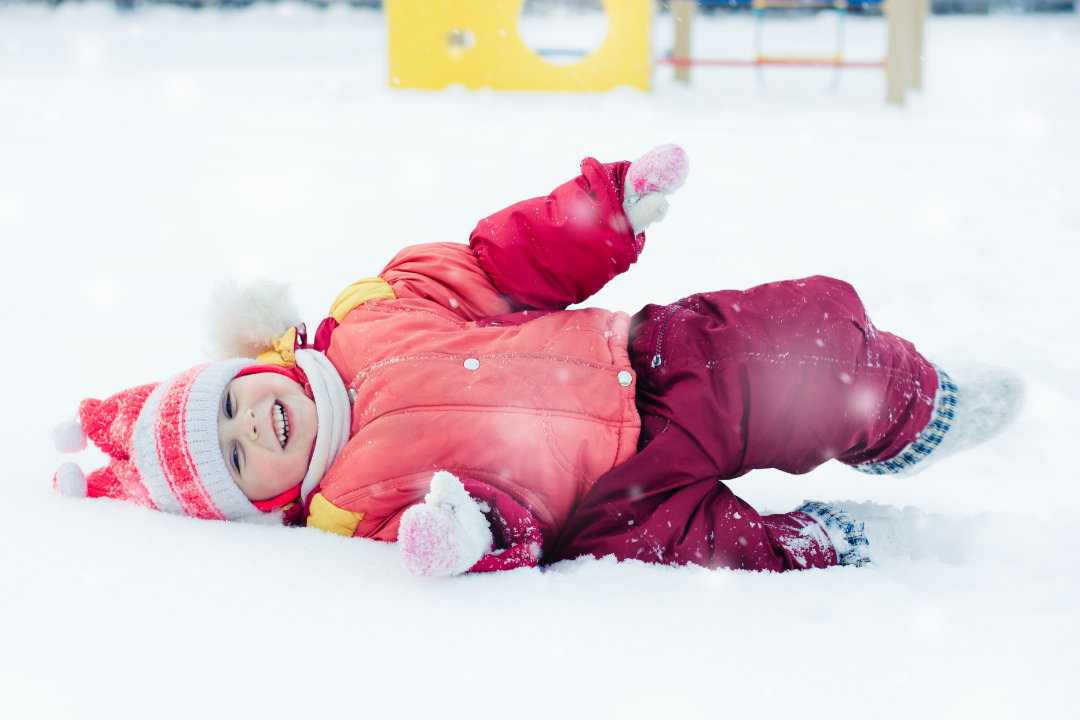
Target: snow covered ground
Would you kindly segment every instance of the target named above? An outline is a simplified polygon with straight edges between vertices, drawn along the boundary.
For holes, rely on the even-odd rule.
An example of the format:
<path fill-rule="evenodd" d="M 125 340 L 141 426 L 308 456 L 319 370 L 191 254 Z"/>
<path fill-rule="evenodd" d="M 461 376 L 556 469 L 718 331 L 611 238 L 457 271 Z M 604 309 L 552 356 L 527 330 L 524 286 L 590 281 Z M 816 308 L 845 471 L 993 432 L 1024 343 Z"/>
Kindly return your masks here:
<path fill-rule="evenodd" d="M 600 95 L 394 91 L 387 87 L 383 20 L 378 12 L 279 4 L 228 12 L 153 7 L 122 15 L 103 3 L 0 7 L 0 295 L 6 322 L 0 480 L 7 507 L 0 525 L 0 716 L 7 718 L 333 716 L 391 717 L 1075 717 L 1080 628 L 1080 472 L 1075 461 L 1080 405 L 1077 275 L 1080 270 L 1080 17 L 933 17 L 927 27 L 925 91 L 903 109 L 885 106 L 880 72 L 849 71 L 834 92 L 829 71 L 785 70 L 699 70 L 688 89 L 659 69 L 652 94 L 627 89 Z M 204 358 L 203 312 L 210 288 L 228 273 L 288 279 L 311 326 L 342 287 L 379 269 L 403 244 L 466 239 L 477 219 L 519 199 L 544 193 L 574 174 L 581 157 L 630 158 L 670 140 L 688 148 L 693 172 L 637 267 L 595 297 L 595 305 L 631 310 L 696 292 L 821 273 L 853 282 L 878 326 L 905 336 L 947 369 L 975 360 L 1013 365 L 1029 383 L 1028 404 L 1013 431 L 977 451 L 905 480 L 867 478 L 832 463 L 800 478 L 762 471 L 731 484 L 756 507 L 786 512 L 805 499 L 876 503 L 927 515 L 915 558 L 869 568 L 768 575 L 586 560 L 534 571 L 426 583 L 406 575 L 394 546 L 292 529 L 196 522 L 109 501 L 65 501 L 49 488 L 60 457 L 51 450 L 49 429 L 72 414 L 78 401 L 167 376 Z M 753 35 L 748 17 L 698 18 L 694 47 L 702 57 L 746 56 Z M 830 50 L 833 21 L 823 16 L 769 24 L 769 51 Z M 885 51 L 881 18 L 850 18 L 849 57 L 874 59 Z M 656 53 L 667 48 L 672 28 L 664 16 L 656 22 Z M 87 470 L 103 460 L 89 451 L 77 459 Z"/>

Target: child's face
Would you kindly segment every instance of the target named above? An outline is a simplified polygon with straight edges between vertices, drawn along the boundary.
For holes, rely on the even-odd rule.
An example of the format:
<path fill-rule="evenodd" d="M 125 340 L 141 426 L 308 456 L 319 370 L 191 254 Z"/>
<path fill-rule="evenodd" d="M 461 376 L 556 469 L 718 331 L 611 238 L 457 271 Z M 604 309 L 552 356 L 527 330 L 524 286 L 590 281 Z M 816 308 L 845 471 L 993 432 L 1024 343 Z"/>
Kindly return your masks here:
<path fill-rule="evenodd" d="M 270 499 L 301 483 L 307 470 L 318 427 L 315 403 L 305 395 L 300 385 L 288 378 L 274 373 L 259 373 L 234 379 L 226 386 L 221 399 L 218 416 L 218 437 L 224 461 L 237 485 L 251 501 L 258 501 Z"/>

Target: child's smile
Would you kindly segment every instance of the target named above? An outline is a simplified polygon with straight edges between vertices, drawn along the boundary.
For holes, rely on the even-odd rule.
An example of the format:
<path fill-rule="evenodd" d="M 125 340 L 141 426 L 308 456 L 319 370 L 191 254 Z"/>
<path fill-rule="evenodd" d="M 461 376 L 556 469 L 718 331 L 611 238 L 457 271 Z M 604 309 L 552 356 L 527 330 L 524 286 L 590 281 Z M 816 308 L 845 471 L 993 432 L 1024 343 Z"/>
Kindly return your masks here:
<path fill-rule="evenodd" d="M 261 373 L 236 378 L 227 385 L 222 395 L 218 413 L 218 437 L 223 459 L 236 484 L 251 501 L 258 501 L 270 499 L 301 483 L 306 473 L 318 427 L 315 404 L 295 381 L 273 373 Z"/>
<path fill-rule="evenodd" d="M 289 430 L 288 413 L 285 411 L 284 406 L 280 401 L 276 401 L 272 407 L 273 418 L 273 422 L 280 445 L 284 449 L 288 443 L 289 437 Z"/>

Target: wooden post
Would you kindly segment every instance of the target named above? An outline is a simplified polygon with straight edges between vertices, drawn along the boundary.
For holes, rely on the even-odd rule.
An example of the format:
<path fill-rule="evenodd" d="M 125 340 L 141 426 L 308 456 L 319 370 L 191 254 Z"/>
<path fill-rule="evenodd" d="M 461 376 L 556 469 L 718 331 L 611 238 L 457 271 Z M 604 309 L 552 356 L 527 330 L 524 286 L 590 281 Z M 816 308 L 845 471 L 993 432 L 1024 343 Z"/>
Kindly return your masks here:
<path fill-rule="evenodd" d="M 889 44 L 886 64 L 887 102 L 904 105 L 908 89 L 922 90 L 922 62 L 923 28 L 925 20 L 927 0 L 886 0 L 885 12 L 887 16 Z"/>
<path fill-rule="evenodd" d="M 887 102 L 902 105 L 904 104 L 907 85 L 905 76 L 907 39 L 906 35 L 907 27 L 906 17 L 909 0 L 886 0 L 884 9 L 886 14 L 888 26 L 888 46 L 886 62 Z"/>
<path fill-rule="evenodd" d="M 921 93 L 922 89 L 923 61 L 924 35 L 925 20 L 930 0 L 915 0 L 914 24 L 913 61 L 913 88 Z"/>
<path fill-rule="evenodd" d="M 671 0 L 669 4 L 673 15 L 675 35 L 672 57 L 677 60 L 689 60 L 691 56 L 691 32 L 692 20 L 696 7 L 696 0 Z M 675 65 L 674 77 L 677 82 L 690 83 L 690 65 Z"/>

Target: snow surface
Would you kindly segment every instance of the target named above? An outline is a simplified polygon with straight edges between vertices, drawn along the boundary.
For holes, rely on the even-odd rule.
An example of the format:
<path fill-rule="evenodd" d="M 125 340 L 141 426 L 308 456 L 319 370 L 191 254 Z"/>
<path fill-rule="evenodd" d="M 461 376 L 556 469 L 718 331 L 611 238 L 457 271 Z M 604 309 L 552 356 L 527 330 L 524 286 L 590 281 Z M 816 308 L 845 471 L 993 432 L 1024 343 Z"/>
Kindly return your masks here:
<path fill-rule="evenodd" d="M 0 463 L 8 511 L 0 525 L 0 717 L 594 717 L 1075 717 L 1080 625 L 1078 422 L 1080 395 L 1077 281 L 1080 228 L 1080 17 L 932 17 L 927 28 L 925 92 L 903 109 L 886 106 L 881 73 L 851 70 L 833 92 L 830 71 L 775 70 L 695 69 L 693 87 L 674 86 L 669 68 L 657 69 L 655 90 L 589 95 L 394 91 L 387 87 L 385 32 L 379 12 L 278 4 L 227 12 L 151 7 L 123 14 L 104 4 L 0 5 L 0 295 L 8 320 Z M 204 315 L 211 288 L 223 277 L 268 274 L 292 283 L 301 312 L 313 327 L 341 287 L 376 272 L 406 243 L 466 239 L 478 218 L 571 178 L 581 157 L 630 158 L 667 141 L 686 146 L 693 169 L 664 223 L 652 229 L 642 262 L 595 297 L 595 305 L 628 310 L 698 292 L 824 272 L 855 284 L 879 327 L 905 336 L 946 369 L 973 360 L 1017 367 L 1028 383 L 1028 403 L 1011 433 L 909 479 L 871 478 L 831 463 L 801 478 L 763 471 L 731 483 L 755 507 L 785 512 L 807 499 L 879 504 L 924 530 L 912 543 L 915 558 L 864 568 L 769 575 L 586 560 L 550 568 L 428 582 L 408 576 L 394 546 L 305 530 L 194 521 L 111 501 L 64 499 L 49 486 L 62 457 L 53 452 L 49 433 L 81 400 L 165 377 L 206 357 Z M 750 18 L 697 18 L 694 51 L 708 57 L 747 56 L 753 31 Z M 769 51 L 831 49 L 833 21 L 825 16 L 770 23 L 765 35 Z M 885 35 L 882 19 L 852 17 L 847 25 L 850 58 L 880 58 Z M 671 42 L 669 18 L 656 22 L 657 53 Z M 102 458 L 89 450 L 75 458 L 88 470 Z"/>

